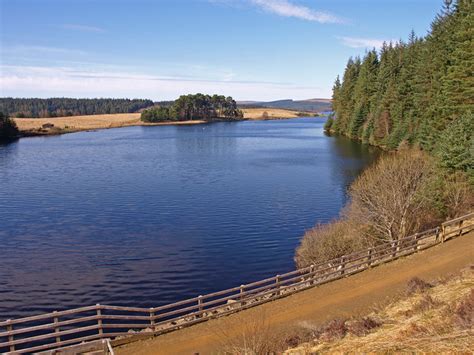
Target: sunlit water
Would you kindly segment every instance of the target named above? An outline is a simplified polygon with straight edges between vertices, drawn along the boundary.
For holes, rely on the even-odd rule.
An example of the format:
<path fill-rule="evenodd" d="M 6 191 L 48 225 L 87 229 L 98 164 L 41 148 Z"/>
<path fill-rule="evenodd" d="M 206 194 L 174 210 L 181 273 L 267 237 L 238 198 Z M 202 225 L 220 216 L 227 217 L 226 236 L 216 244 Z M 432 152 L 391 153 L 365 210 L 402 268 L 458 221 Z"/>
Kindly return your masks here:
<path fill-rule="evenodd" d="M 294 269 L 294 251 L 304 231 L 319 222 L 325 222 L 337 216 L 346 199 L 346 187 L 377 154 L 369 148 L 343 138 L 325 137 L 321 118 L 305 118 L 292 120 L 226 123 L 186 126 L 134 127 L 78 133 L 46 138 L 25 138 L 0 148 L 0 320 L 96 303 L 151 307 L 238 285 Z"/>

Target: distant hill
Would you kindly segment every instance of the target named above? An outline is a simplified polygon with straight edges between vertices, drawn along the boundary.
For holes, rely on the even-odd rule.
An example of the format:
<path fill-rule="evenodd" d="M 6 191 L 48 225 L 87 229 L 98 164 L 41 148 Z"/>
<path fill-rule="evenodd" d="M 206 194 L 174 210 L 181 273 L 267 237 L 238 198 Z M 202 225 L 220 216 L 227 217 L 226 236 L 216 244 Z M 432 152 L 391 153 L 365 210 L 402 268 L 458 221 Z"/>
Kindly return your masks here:
<path fill-rule="evenodd" d="M 297 100 L 287 99 L 267 102 L 259 101 L 241 101 L 236 103 L 242 108 L 275 108 L 293 110 L 300 111 L 315 112 L 323 112 L 332 110 L 332 105 L 330 99 L 326 99 L 314 98 L 315 99 L 301 100 Z"/>

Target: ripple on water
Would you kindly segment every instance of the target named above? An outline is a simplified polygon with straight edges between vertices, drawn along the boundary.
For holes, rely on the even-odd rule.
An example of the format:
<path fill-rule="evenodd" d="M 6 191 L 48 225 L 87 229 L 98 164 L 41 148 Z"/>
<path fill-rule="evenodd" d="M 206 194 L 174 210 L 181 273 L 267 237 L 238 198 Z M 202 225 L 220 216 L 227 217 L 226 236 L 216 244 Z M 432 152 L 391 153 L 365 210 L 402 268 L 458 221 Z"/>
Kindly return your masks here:
<path fill-rule="evenodd" d="M 346 199 L 345 191 L 351 181 L 376 155 L 366 147 L 341 139 L 324 136 L 321 121 L 314 119 L 296 119 L 288 121 L 221 123 L 199 126 L 134 127 L 72 134 L 60 137 L 26 138 L 0 148 L 0 242 L 2 246 L 0 264 L 0 319 L 19 317 L 32 314 L 98 303 L 149 307 L 168 303 L 275 275 L 293 269 L 294 250 L 302 234 L 317 222 L 325 222 L 337 216 Z"/>

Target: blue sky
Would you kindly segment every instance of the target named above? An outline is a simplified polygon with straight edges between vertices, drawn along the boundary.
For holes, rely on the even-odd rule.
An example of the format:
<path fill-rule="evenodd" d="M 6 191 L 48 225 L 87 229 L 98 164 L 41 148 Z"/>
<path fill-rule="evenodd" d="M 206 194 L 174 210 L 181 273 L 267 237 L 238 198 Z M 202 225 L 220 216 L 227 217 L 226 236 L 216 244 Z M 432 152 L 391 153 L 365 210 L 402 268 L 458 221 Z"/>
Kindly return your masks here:
<path fill-rule="evenodd" d="M 419 35 L 425 35 L 432 20 L 442 5 L 440 0 L 171 0 L 0 0 L 1 21 L 0 28 L 0 96 L 27 97 L 111 97 L 148 98 L 156 100 L 174 99 L 181 94 L 201 92 L 231 95 L 238 100 L 272 100 L 286 98 L 300 99 L 330 96 L 335 76 L 342 73 L 349 56 L 362 55 L 367 49 L 380 46 L 383 40 L 406 39 L 412 28 Z"/>

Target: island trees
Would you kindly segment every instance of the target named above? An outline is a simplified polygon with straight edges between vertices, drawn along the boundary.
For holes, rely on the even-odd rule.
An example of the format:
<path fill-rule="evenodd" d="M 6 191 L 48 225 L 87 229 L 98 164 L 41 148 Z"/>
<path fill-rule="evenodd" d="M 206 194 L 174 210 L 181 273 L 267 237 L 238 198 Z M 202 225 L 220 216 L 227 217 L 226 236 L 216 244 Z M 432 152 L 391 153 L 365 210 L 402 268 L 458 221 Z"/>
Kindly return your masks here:
<path fill-rule="evenodd" d="M 145 122 L 179 121 L 196 120 L 211 120 L 215 119 L 236 120 L 243 118 L 243 112 L 237 108 L 236 102 L 231 96 L 227 97 L 220 95 L 215 95 L 211 96 L 198 93 L 194 95 L 183 95 L 170 104 L 152 108 L 142 111 L 141 120 Z"/>

